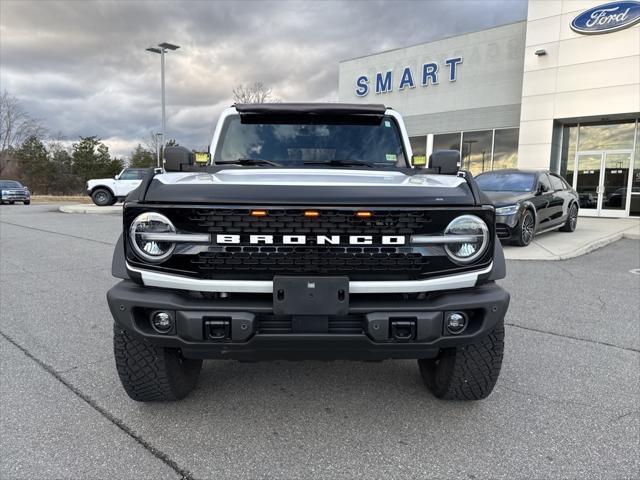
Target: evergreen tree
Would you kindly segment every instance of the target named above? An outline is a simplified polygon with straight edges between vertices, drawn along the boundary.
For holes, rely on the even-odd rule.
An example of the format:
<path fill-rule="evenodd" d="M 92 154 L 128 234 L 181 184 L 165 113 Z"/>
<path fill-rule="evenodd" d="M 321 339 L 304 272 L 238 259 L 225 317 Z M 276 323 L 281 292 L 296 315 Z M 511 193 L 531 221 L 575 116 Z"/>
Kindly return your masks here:
<path fill-rule="evenodd" d="M 79 176 L 84 183 L 91 178 L 103 178 L 112 177 L 119 173 L 123 167 L 123 162 L 119 159 L 111 159 L 109 154 L 108 147 L 95 136 L 89 137 L 80 137 L 80 141 L 72 145 L 73 151 L 72 155 L 73 161 L 73 174 Z"/>
<path fill-rule="evenodd" d="M 131 167 L 139 168 L 143 168 L 156 166 L 157 160 L 154 153 L 142 147 L 140 143 L 133 151 L 131 155 L 130 164 Z"/>
<path fill-rule="evenodd" d="M 47 151 L 42 141 L 35 136 L 30 136 L 24 141 L 16 151 L 16 157 L 18 161 L 21 180 L 29 187 L 31 191 L 41 194 L 48 193 L 49 180 L 55 175 L 55 167 L 49 160 Z"/>

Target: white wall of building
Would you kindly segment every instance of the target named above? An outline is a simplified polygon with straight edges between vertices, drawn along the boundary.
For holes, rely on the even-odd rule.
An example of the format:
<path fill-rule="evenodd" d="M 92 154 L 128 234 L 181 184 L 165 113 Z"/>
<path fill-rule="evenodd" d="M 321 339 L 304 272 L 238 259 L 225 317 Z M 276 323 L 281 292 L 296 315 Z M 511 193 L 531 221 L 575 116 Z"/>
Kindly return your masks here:
<path fill-rule="evenodd" d="M 603 0 L 529 0 L 524 59 L 518 163 L 520 168 L 549 168 L 551 153 L 558 146 L 553 144 L 553 132 L 554 120 L 596 120 L 640 112 L 640 24 L 616 32 L 594 35 L 584 35 L 574 32 L 570 27 L 571 21 L 581 12 L 607 2 Z M 541 49 L 547 51 L 545 56 L 536 56 L 534 52 Z"/>
<path fill-rule="evenodd" d="M 498 127 L 515 127 L 519 124 L 525 28 L 527 22 L 519 22 L 490 29 L 344 61 L 339 65 L 339 101 L 344 102 L 367 103 L 382 103 L 395 109 L 404 115 L 410 135 L 419 135 Z M 393 76 L 392 91 L 384 93 L 375 93 L 376 73 L 383 73 L 390 70 Z M 438 64 L 438 84 L 421 85 L 423 64 L 432 62 Z M 399 90 L 399 85 L 404 69 L 409 66 L 413 74 L 416 87 Z M 449 81 L 446 59 L 461 57 L 463 62 L 457 66 L 456 81 Z M 369 92 L 363 96 L 356 95 L 357 79 L 364 74 L 369 78 Z"/>

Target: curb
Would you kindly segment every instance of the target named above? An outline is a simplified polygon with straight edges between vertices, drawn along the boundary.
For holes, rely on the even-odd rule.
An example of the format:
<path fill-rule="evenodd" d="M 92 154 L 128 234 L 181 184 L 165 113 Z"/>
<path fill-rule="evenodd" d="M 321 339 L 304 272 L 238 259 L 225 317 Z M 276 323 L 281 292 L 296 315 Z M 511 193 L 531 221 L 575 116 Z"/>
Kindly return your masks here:
<path fill-rule="evenodd" d="M 73 205 L 63 205 L 57 208 L 61 213 L 76 214 L 122 214 L 122 205 L 107 206 L 103 207 L 99 207 L 95 205 L 85 204 L 77 204 Z"/>
<path fill-rule="evenodd" d="M 566 260 L 582 256 L 622 239 L 640 240 L 640 233 L 632 231 L 636 229 L 629 229 L 629 231 L 625 231 L 617 232 L 606 237 L 600 238 L 579 247 L 567 253 L 561 254 L 555 254 L 549 251 L 549 256 L 544 257 L 517 258 L 509 258 L 507 252 L 505 252 L 505 260 L 524 261 L 557 261 Z M 543 247 L 542 248 L 548 251 L 548 250 Z"/>

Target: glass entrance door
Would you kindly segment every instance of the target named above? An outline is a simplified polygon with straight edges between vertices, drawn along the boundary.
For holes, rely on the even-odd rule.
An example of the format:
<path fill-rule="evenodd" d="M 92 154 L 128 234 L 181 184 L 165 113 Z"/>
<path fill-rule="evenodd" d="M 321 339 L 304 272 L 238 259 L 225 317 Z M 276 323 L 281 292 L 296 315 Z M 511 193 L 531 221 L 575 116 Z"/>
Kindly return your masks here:
<path fill-rule="evenodd" d="M 629 174 L 632 156 L 630 151 L 612 151 L 608 152 L 595 152 L 579 153 L 577 157 L 576 184 L 582 214 L 588 216 L 625 216 L 629 194 Z"/>
<path fill-rule="evenodd" d="M 629 171 L 631 163 L 631 152 L 605 152 L 604 157 L 604 164 L 601 175 L 602 179 L 601 186 L 600 213 L 607 216 L 621 216 L 625 214 L 629 195 Z"/>
<path fill-rule="evenodd" d="M 604 154 L 602 153 L 586 153 L 584 154 L 578 154 L 577 161 L 577 166 L 575 174 L 576 178 L 576 188 L 579 198 L 580 213 L 587 216 L 598 216 L 600 176 Z"/>

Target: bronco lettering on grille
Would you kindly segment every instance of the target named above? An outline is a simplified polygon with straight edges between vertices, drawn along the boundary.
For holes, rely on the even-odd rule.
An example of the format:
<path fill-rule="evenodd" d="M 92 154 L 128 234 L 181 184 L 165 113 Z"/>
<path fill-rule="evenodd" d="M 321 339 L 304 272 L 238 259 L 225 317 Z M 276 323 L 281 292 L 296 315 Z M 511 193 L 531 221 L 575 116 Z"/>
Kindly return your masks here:
<path fill-rule="evenodd" d="M 378 243 L 384 245 L 403 245 L 407 242 L 405 236 L 392 235 L 384 236 L 362 235 L 355 235 L 344 237 L 337 235 L 317 235 L 315 238 L 315 244 L 320 245 L 338 245 L 346 243 L 352 245 L 370 245 L 374 244 L 374 239 Z M 280 236 L 268 235 L 249 235 L 248 243 L 253 245 L 262 244 L 270 245 L 275 243 L 286 245 L 304 245 L 309 244 L 312 238 L 305 235 L 284 235 Z M 246 243 L 241 241 L 241 236 L 236 234 L 218 234 L 216 237 L 216 244 L 235 244 Z"/>

